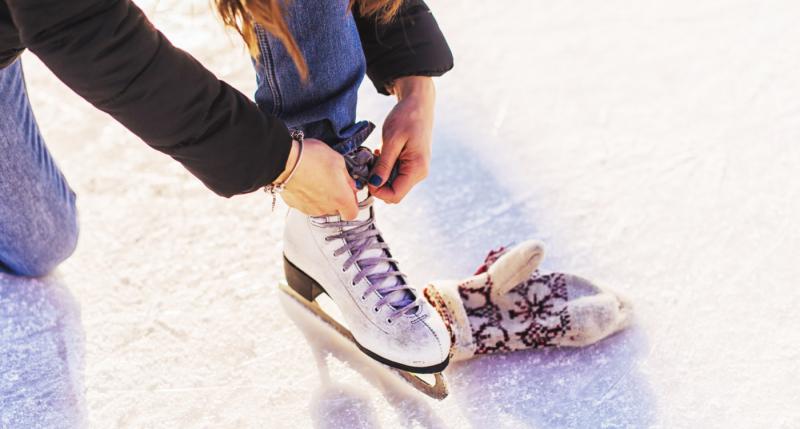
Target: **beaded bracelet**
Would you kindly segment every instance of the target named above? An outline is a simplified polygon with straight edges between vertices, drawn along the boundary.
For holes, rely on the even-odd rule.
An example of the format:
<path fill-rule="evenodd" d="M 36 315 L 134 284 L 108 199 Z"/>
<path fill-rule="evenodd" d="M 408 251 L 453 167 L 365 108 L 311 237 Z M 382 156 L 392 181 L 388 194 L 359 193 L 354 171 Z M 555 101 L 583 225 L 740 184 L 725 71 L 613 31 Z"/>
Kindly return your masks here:
<path fill-rule="evenodd" d="M 272 183 L 267 185 L 263 188 L 266 193 L 270 193 L 272 196 L 272 211 L 274 211 L 278 194 L 282 192 L 295 173 L 302 159 L 304 138 L 304 133 L 299 130 L 291 130 L 291 138 L 299 142 L 299 150 L 297 159 L 287 178 L 281 183 Z"/>

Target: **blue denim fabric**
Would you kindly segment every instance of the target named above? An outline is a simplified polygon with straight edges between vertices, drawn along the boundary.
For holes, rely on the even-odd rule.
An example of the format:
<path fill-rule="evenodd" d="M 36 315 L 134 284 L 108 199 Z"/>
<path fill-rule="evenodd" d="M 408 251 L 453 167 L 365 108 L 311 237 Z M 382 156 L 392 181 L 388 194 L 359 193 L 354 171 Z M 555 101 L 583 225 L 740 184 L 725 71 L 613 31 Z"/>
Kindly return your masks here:
<path fill-rule="evenodd" d="M 46 274 L 73 252 L 77 242 L 78 226 L 75 204 L 75 196 L 46 148 L 29 103 L 20 61 L 0 70 L 0 228 L 0 271 L 27 276 L 38 276 Z"/>
<path fill-rule="evenodd" d="M 357 91 L 366 73 L 366 63 L 354 18 L 348 8 L 348 0 L 295 0 L 287 3 L 286 22 L 307 63 L 309 71 L 308 80 L 303 81 L 283 44 L 263 29 L 257 27 L 257 32 L 261 56 L 254 61 L 258 86 L 255 99 L 262 112 L 281 118 L 289 128 L 302 130 L 307 137 L 320 139 L 332 146 L 342 142 L 350 142 L 343 146 L 339 146 L 339 150 L 351 150 L 361 144 L 373 127 L 366 121 L 356 123 Z"/>

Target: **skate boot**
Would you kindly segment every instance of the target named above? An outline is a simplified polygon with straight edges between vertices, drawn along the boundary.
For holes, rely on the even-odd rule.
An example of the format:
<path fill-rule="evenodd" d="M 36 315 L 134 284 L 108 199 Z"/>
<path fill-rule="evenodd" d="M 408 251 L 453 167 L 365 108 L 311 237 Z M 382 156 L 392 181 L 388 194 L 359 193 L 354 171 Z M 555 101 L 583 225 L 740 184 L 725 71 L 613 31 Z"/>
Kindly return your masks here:
<path fill-rule="evenodd" d="M 359 215 L 354 221 L 344 221 L 338 215 L 311 217 L 291 208 L 287 216 L 284 238 L 284 262 L 288 286 L 310 304 L 321 294 L 327 294 L 340 310 L 350 335 L 360 349 L 375 360 L 400 370 L 420 374 L 440 373 L 449 363 L 450 335 L 437 311 L 406 281 L 375 224 L 373 199 L 365 189 L 359 192 Z"/>

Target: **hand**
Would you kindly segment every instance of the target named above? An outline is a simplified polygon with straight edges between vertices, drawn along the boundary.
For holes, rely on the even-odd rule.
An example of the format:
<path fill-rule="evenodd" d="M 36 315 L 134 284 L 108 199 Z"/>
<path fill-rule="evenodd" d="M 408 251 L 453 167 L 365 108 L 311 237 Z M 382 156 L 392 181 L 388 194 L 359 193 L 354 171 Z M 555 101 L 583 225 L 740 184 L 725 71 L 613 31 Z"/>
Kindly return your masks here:
<path fill-rule="evenodd" d="M 344 220 L 354 220 L 358 213 L 358 207 L 355 184 L 348 172 L 343 157 L 320 140 L 308 138 L 303 141 L 303 154 L 297 169 L 281 194 L 286 204 L 310 216 L 333 215 L 338 214 Z M 299 150 L 299 145 L 298 141 L 293 141 L 291 150 L 283 173 L 276 179 L 275 183 L 281 183 L 286 180 L 297 161 Z"/>
<path fill-rule="evenodd" d="M 389 203 L 399 203 L 415 185 L 427 177 L 431 155 L 431 146 L 435 96 L 433 82 L 430 77 L 412 76 L 398 79 L 392 89 L 399 101 L 386 118 L 382 132 L 383 141 L 381 150 L 375 153 L 380 155 L 369 181 L 369 188 L 372 195 Z M 386 184 L 396 163 L 398 175 L 390 185 Z"/>

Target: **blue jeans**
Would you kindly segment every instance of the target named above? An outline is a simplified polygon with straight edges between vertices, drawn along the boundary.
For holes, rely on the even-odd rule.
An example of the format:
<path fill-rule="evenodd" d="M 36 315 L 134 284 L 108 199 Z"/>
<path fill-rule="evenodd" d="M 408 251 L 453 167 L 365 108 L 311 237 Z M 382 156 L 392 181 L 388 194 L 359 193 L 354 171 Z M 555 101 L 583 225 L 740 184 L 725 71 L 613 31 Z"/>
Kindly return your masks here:
<path fill-rule="evenodd" d="M 258 86 L 255 96 L 259 108 L 265 113 L 282 119 L 290 128 L 303 130 L 306 136 L 324 141 L 342 153 L 347 153 L 362 143 L 374 127 L 368 121 L 356 122 L 357 91 L 366 73 L 366 63 L 358 32 L 352 13 L 348 11 L 349 0 L 295 0 L 286 4 L 287 10 L 286 22 L 308 65 L 309 75 L 306 81 L 302 80 L 290 56 L 281 42 L 263 29 L 256 28 L 261 56 L 254 61 Z"/>
<path fill-rule="evenodd" d="M 29 103 L 20 60 L 0 71 L 0 271 L 23 276 L 40 276 L 46 274 L 75 251 L 78 234 L 78 226 L 74 194 L 53 160 L 44 143 Z"/>

